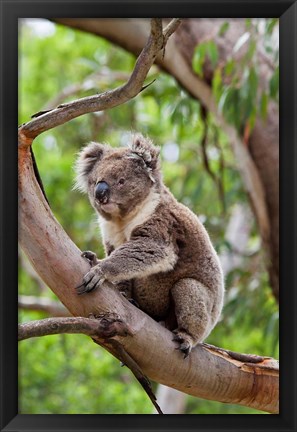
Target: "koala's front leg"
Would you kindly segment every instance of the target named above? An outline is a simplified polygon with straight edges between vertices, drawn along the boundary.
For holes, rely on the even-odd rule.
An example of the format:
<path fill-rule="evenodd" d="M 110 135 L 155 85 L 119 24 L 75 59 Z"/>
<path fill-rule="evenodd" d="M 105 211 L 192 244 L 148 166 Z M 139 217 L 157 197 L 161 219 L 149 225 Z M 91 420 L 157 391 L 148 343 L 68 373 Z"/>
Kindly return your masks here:
<path fill-rule="evenodd" d="M 100 260 L 98 260 L 96 254 L 91 251 L 85 251 L 80 255 L 87 260 L 92 267 L 90 271 L 84 276 L 82 284 L 76 287 L 77 294 L 80 295 L 91 291 L 96 288 L 97 284 L 100 284 L 104 282 L 105 278 L 104 278 L 100 269 Z"/>
<path fill-rule="evenodd" d="M 78 289 L 79 294 L 91 291 L 102 284 L 106 280 L 114 283 L 149 276 L 149 275 L 172 270 L 176 262 L 177 258 L 171 246 L 165 244 L 161 244 L 147 238 L 142 238 L 130 241 L 124 244 L 112 252 L 108 258 L 102 260 L 95 266 L 84 276 L 82 285 Z"/>
<path fill-rule="evenodd" d="M 84 279 L 83 283 L 76 288 L 78 294 L 80 295 L 91 291 L 96 288 L 97 284 L 100 284 L 104 282 L 105 278 L 98 280 L 100 279 L 99 275 L 101 271 L 100 270 L 100 266 L 92 272 L 89 272 L 91 277 L 93 275 L 92 281 L 88 284 L 88 288 L 86 290 L 86 281 L 89 279 Z M 135 301 L 132 301 L 132 281 L 126 281 L 124 280 L 117 283 L 116 285 L 120 292 L 131 302 L 135 305 Z M 85 251 L 80 255 L 88 261 L 92 268 L 98 265 L 100 261 L 95 253 L 91 251 Z M 96 272 L 97 274 L 98 277 L 96 277 Z"/>

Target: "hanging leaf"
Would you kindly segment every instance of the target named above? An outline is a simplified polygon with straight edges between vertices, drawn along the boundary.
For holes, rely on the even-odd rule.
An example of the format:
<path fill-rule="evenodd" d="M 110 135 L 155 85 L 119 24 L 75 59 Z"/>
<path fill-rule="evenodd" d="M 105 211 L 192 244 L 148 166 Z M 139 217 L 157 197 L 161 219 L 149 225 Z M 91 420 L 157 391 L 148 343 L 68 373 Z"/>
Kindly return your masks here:
<path fill-rule="evenodd" d="M 235 68 L 235 61 L 232 59 L 228 61 L 225 66 L 225 72 L 226 76 L 230 76 L 233 72 Z"/>
<path fill-rule="evenodd" d="M 217 68 L 214 73 L 212 84 L 213 91 L 216 101 L 218 101 L 222 93 L 222 80 L 221 69 L 219 68 Z"/>
<path fill-rule="evenodd" d="M 249 92 L 252 98 L 255 99 L 257 94 L 258 86 L 258 76 L 256 71 L 254 67 L 251 67 L 249 74 L 248 81 L 249 88 Z"/>
<path fill-rule="evenodd" d="M 230 87 L 226 87 L 223 92 L 219 100 L 218 106 L 218 110 L 220 114 L 222 113 L 226 102 L 227 97 L 230 91 Z"/>
<path fill-rule="evenodd" d="M 206 48 L 206 44 L 204 43 L 200 43 L 195 49 L 193 57 L 192 66 L 194 71 L 202 78 L 203 76 L 203 67 L 205 60 Z"/>
<path fill-rule="evenodd" d="M 248 30 L 252 27 L 251 26 L 252 23 L 250 18 L 247 18 L 245 21 L 245 25 L 247 30 Z"/>
<path fill-rule="evenodd" d="M 229 28 L 230 26 L 229 21 L 228 23 L 227 21 L 223 23 L 220 28 L 218 34 L 218 36 L 222 36 L 221 37 L 225 35 L 225 34 Z"/>
<path fill-rule="evenodd" d="M 265 32 L 269 35 L 271 35 L 275 26 L 276 26 L 278 22 L 278 18 L 273 18 L 269 20 L 267 20 L 266 25 L 266 27 Z"/>
<path fill-rule="evenodd" d="M 271 98 L 276 100 L 278 99 L 279 85 L 279 67 L 277 67 L 274 72 L 271 79 L 269 84 L 270 90 L 270 94 Z"/>
<path fill-rule="evenodd" d="M 247 62 L 252 60 L 256 50 L 256 42 L 253 38 L 250 43 L 246 54 L 245 57 L 245 61 L 247 61 Z"/>
<path fill-rule="evenodd" d="M 250 134 L 254 128 L 257 116 L 257 110 L 256 105 L 253 105 L 252 110 L 249 116 Z"/>
<path fill-rule="evenodd" d="M 235 53 L 248 41 L 250 37 L 250 33 L 248 32 L 246 32 L 238 39 L 233 49 L 234 54 Z"/>
<path fill-rule="evenodd" d="M 209 41 L 207 44 L 207 51 L 208 57 L 209 57 L 213 68 L 215 68 L 217 64 L 219 55 L 218 52 L 217 46 L 214 41 Z"/>

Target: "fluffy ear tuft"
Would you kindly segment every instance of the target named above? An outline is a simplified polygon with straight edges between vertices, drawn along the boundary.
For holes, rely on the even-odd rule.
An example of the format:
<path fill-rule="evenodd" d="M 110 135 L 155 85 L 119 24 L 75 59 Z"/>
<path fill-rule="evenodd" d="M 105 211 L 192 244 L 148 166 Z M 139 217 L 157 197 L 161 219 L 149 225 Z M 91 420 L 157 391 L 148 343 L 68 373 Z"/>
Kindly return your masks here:
<path fill-rule="evenodd" d="M 78 189 L 82 192 L 87 192 L 88 181 L 88 177 L 90 173 L 93 169 L 96 163 L 102 158 L 104 153 L 107 151 L 108 147 L 105 145 L 94 142 L 91 142 L 80 151 L 77 158 L 74 169 L 76 173 L 76 177 L 74 187 L 74 189 Z"/>
<path fill-rule="evenodd" d="M 132 153 L 143 160 L 147 168 L 151 170 L 155 170 L 158 166 L 160 149 L 154 145 L 152 141 L 148 138 L 146 138 L 141 134 L 139 133 L 134 135 L 133 140 L 131 147 Z"/>

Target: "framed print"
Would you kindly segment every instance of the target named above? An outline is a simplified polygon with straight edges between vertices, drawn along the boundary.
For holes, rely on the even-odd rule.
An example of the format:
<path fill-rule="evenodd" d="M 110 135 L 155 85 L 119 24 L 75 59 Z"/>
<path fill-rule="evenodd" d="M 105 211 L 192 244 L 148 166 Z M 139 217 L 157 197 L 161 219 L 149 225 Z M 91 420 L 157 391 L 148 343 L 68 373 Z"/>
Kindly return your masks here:
<path fill-rule="evenodd" d="M 129 2 L 1 1 L 2 62 L 1 99 L 1 309 L 1 430 L 99 430 L 103 431 L 204 430 L 296 430 L 295 344 L 296 340 L 295 202 L 296 190 L 296 2 L 154 1 Z M 281 375 L 277 363 L 281 351 Z"/>

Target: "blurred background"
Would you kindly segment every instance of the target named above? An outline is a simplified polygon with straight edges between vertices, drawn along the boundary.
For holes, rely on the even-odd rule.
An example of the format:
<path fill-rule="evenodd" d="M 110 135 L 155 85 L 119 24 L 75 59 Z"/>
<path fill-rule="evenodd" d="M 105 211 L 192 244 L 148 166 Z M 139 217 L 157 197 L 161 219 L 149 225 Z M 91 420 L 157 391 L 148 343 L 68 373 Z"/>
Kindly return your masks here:
<path fill-rule="evenodd" d="M 34 142 L 33 149 L 39 170 L 52 211 L 72 240 L 83 250 L 94 250 L 100 258 L 104 256 L 98 224 L 86 197 L 73 190 L 74 176 L 73 165 L 77 151 L 89 141 L 109 142 L 113 146 L 127 145 L 134 130 L 149 135 L 160 148 L 164 180 L 177 199 L 192 209 L 205 225 L 221 259 L 225 274 L 226 294 L 222 318 L 206 342 L 231 350 L 278 358 L 279 318 L 275 280 L 272 274 L 276 267 L 267 262 L 255 216 L 228 136 L 211 112 L 172 75 L 156 65 L 151 68 L 146 84 L 154 82 L 134 99 L 125 104 L 107 111 L 85 115 L 40 135 Z M 19 343 L 19 411 L 24 414 L 98 414 L 153 413 L 152 404 L 132 374 L 107 352 L 82 335 L 58 335 L 26 340 Z M 19 124 L 29 121 L 31 115 L 41 110 L 52 108 L 63 102 L 115 88 L 127 81 L 135 63 L 133 49 L 124 49 L 86 29 L 81 31 L 70 26 L 41 19 L 21 19 L 19 23 Z M 194 46 L 188 59 L 195 75 L 210 88 L 221 116 L 237 131 L 254 158 L 252 142 L 259 127 L 263 130 L 270 128 L 270 104 L 276 111 L 278 106 L 278 21 L 275 19 L 213 20 L 212 32 L 206 27 L 206 36 Z M 20 248 L 19 253 L 19 322 L 67 314 L 61 303 L 37 275 Z M 181 412 L 191 414 L 256 414 L 261 412 L 244 407 L 199 399 L 166 389 L 152 383 L 160 404 L 168 412 Z M 188 20 L 183 25 L 194 30 L 202 20 Z M 179 35 L 184 50 L 187 43 L 181 27 Z M 265 163 L 269 169 L 270 162 L 268 158 Z M 265 190 L 269 190 L 269 178 Z"/>

